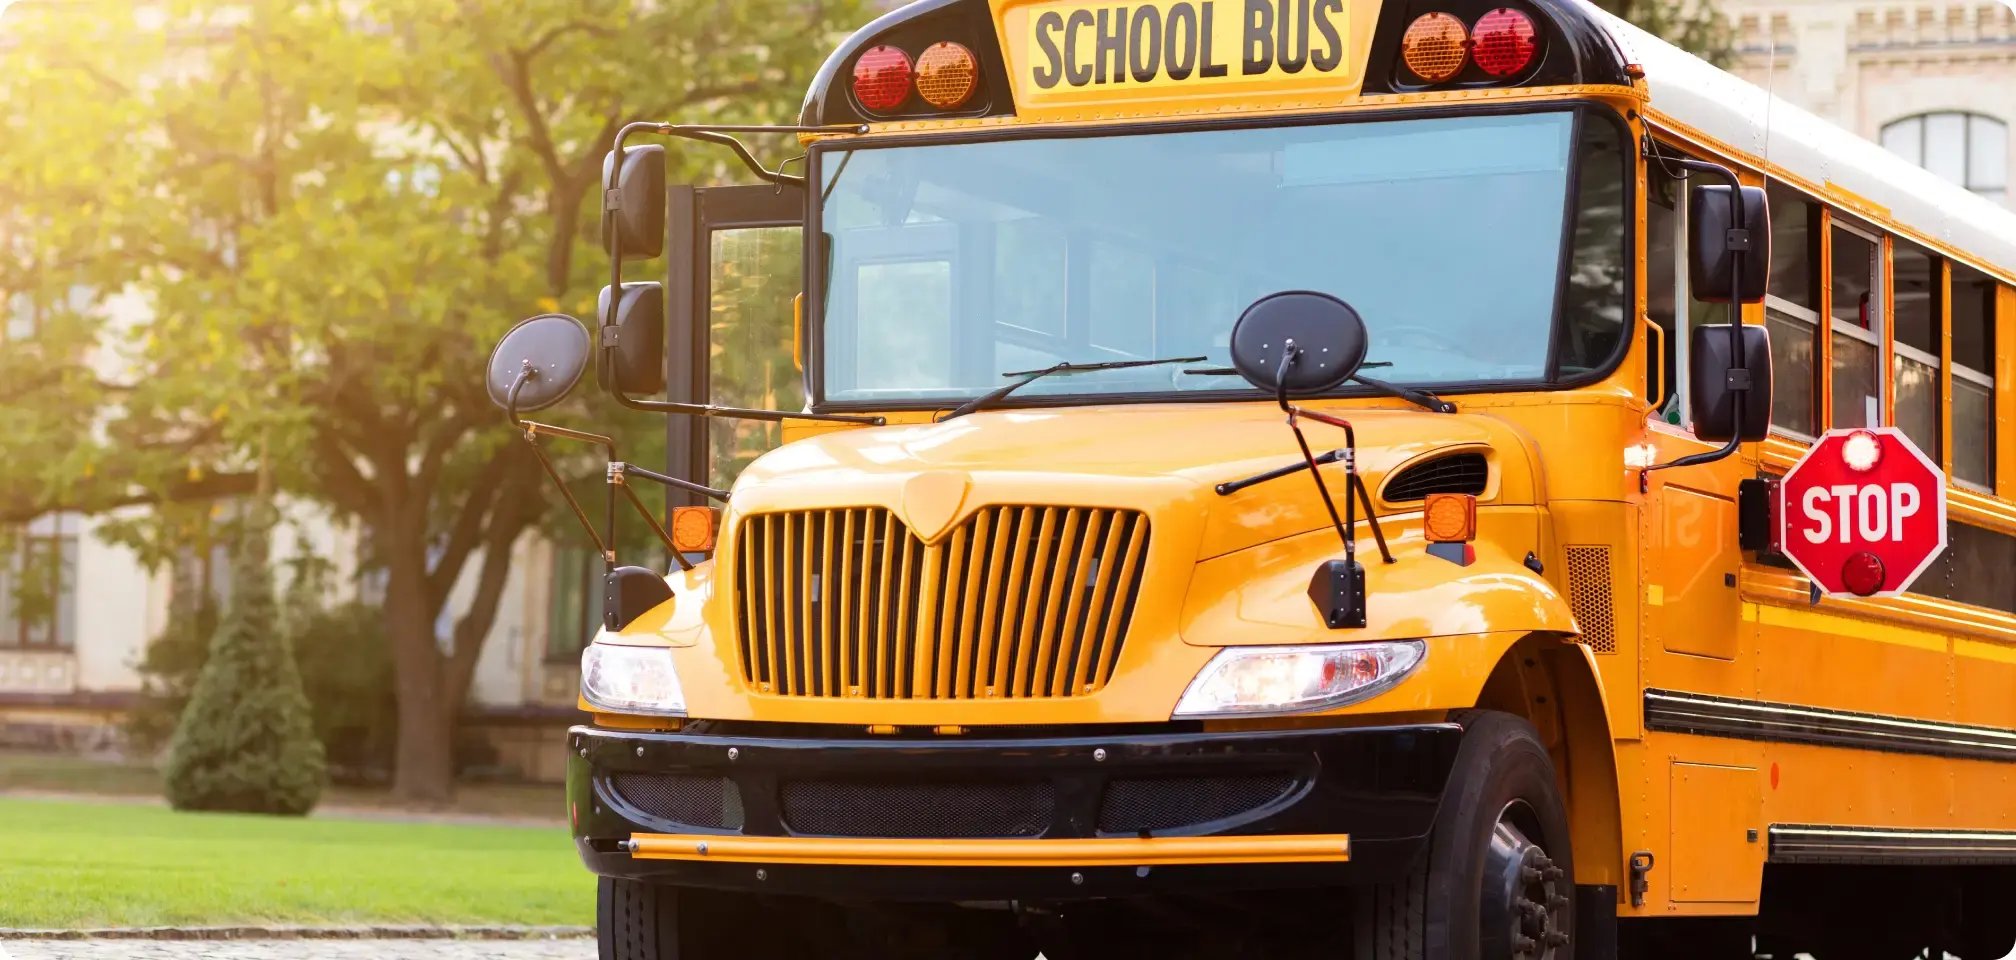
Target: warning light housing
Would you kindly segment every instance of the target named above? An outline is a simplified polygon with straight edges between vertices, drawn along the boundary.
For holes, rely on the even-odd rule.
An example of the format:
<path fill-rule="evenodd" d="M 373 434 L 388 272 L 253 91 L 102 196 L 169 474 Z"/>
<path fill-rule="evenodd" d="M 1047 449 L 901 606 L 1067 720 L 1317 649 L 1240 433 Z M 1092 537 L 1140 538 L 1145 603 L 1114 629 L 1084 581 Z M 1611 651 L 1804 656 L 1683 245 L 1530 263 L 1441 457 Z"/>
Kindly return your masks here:
<path fill-rule="evenodd" d="M 1476 536 L 1476 498 L 1470 494 L 1452 493 L 1431 493 L 1425 497 L 1423 511 L 1423 538 L 1430 542 L 1450 543 L 1469 542 Z"/>
<path fill-rule="evenodd" d="M 1849 591 L 1859 596 L 1870 596 L 1880 591 L 1886 578 L 1886 570 L 1881 558 L 1868 551 L 1860 551 L 1844 560 L 1842 571 L 1842 581 Z"/>
<path fill-rule="evenodd" d="M 856 62 L 853 73 L 854 97 L 867 111 L 885 113 L 896 110 L 907 100 L 913 85 L 914 71 L 910 56 L 899 48 L 884 44 L 865 51 Z"/>
<path fill-rule="evenodd" d="M 676 548 L 682 553 L 709 553 L 714 549 L 719 517 L 718 509 L 708 506 L 680 506 L 673 509 L 668 531 Z"/>
<path fill-rule="evenodd" d="M 1418 17 L 1410 24 L 1402 38 L 1402 58 L 1407 70 L 1420 80 L 1427 83 L 1441 83 L 1456 77 L 1469 62 L 1469 32 L 1462 20 L 1448 13 L 1432 12 Z"/>
<path fill-rule="evenodd" d="M 1858 472 L 1865 472 L 1874 468 L 1882 459 L 1883 447 L 1876 435 L 1866 430 L 1857 430 L 1849 435 L 1843 443 L 1842 452 L 1843 461 L 1849 468 Z"/>
<path fill-rule="evenodd" d="M 979 84 L 979 63 L 973 52 L 962 44 L 942 40 L 925 49 L 918 57 L 915 69 L 915 85 L 920 96 L 928 103 L 940 109 L 953 109 L 968 103 Z"/>
<path fill-rule="evenodd" d="M 1501 7 L 1485 14 L 1475 24 L 1472 41 L 1472 56 L 1479 68 L 1492 77 L 1509 78 L 1523 71 L 1534 61 L 1538 48 L 1536 25 L 1527 14 L 1508 7 Z"/>

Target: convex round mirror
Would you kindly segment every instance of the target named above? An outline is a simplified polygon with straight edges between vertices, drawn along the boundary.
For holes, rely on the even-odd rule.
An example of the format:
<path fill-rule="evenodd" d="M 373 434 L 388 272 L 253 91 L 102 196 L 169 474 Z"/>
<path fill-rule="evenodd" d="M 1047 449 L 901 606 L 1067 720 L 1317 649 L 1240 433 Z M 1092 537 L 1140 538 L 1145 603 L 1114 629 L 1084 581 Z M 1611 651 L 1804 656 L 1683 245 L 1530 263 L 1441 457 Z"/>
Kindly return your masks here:
<path fill-rule="evenodd" d="M 564 314 L 552 313 L 530 317 L 513 328 L 500 340 L 489 360 L 486 378 L 489 397 L 499 406 L 513 411 L 511 393 L 522 372 L 531 373 L 517 392 L 515 412 L 529 412 L 549 407 L 565 398 L 581 378 L 588 362 L 590 346 L 587 331 L 576 318 Z"/>
<path fill-rule="evenodd" d="M 1283 355 L 1291 341 L 1298 354 L 1286 370 L 1286 392 L 1294 397 L 1331 391 L 1351 378 L 1365 361 L 1368 339 L 1364 322 L 1355 309 L 1337 297 L 1310 291 L 1288 291 L 1268 295 L 1251 304 L 1238 319 L 1231 334 L 1230 351 L 1235 369 L 1252 385 L 1275 394 Z"/>

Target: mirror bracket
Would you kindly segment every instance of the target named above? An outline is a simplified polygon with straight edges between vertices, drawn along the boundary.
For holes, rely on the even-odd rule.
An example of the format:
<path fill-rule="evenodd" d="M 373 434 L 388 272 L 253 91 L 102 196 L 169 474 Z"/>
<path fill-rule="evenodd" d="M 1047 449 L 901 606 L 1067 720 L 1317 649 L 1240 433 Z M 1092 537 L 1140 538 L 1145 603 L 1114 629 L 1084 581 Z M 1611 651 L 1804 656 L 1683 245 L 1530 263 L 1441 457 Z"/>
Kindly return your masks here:
<path fill-rule="evenodd" d="M 1745 440 L 1744 431 L 1746 401 L 1752 399 L 1752 372 L 1746 367 L 1744 343 L 1746 337 L 1742 316 L 1745 263 L 1752 249 L 1753 239 L 1746 217 L 1747 202 L 1741 179 L 1734 169 L 1718 163 L 1681 158 L 1659 157 L 1661 163 L 1717 177 L 1727 182 L 1729 224 L 1725 232 L 1725 259 L 1730 273 L 1729 322 L 1730 355 L 1726 375 L 1734 428 L 1722 446 L 1714 450 L 1680 457 L 1672 461 L 1639 467 L 1638 484 L 1641 495 L 1649 491 L 1649 474 L 1653 471 L 1715 462 L 1734 454 Z"/>

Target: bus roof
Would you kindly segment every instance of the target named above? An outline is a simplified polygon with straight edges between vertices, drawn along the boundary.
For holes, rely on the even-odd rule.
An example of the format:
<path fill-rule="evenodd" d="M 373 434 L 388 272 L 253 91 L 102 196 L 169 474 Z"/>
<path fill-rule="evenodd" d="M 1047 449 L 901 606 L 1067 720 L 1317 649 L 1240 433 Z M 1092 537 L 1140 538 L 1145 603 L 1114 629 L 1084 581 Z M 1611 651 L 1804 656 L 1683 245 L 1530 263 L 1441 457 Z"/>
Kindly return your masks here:
<path fill-rule="evenodd" d="M 1665 120 L 1680 132 L 1702 135 L 1737 154 L 1733 158 L 1796 179 L 1802 187 L 1855 212 L 1877 218 L 1992 267 L 2009 279 L 2016 279 L 2016 212 L 1975 194 L 1765 90 L 1735 76 L 1581 0 L 1575 0 L 1606 25 L 1627 55 L 1643 66 L 1650 93 L 1649 109 L 1655 122 Z"/>

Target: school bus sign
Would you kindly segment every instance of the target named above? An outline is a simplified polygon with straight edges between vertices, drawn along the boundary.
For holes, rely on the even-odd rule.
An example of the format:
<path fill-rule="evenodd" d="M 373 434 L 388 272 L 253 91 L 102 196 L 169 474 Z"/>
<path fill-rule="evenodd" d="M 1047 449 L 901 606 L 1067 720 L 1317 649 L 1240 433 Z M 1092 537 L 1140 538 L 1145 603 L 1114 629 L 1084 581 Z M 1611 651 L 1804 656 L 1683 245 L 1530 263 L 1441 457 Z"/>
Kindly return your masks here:
<path fill-rule="evenodd" d="M 1783 479 L 1780 489 L 1781 550 L 1825 592 L 1871 597 L 1901 594 L 1948 544 L 1944 473 L 1896 427 L 1837 429 L 1824 435 Z"/>
<path fill-rule="evenodd" d="M 1145 3 L 1040 2 L 1011 8 L 1004 15 L 1015 71 L 1018 104 L 1048 105 L 1276 91 L 1357 91 L 1360 71 L 1353 0 L 1158 0 Z"/>

